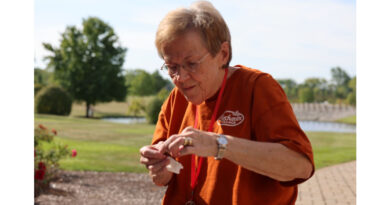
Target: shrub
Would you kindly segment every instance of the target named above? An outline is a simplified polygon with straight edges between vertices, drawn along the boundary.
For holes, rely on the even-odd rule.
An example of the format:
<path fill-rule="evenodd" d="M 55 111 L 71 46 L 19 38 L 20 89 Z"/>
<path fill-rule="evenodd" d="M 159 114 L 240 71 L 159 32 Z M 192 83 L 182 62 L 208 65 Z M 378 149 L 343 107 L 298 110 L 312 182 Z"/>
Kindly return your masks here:
<path fill-rule="evenodd" d="M 70 95 L 64 90 L 61 88 L 57 86 L 50 86 L 40 90 L 35 99 L 36 112 L 39 113 L 51 114 L 60 115 L 69 115 L 71 111 L 72 105 L 72 99 Z"/>
<path fill-rule="evenodd" d="M 170 91 L 165 88 L 163 88 L 157 93 L 157 97 L 163 100 L 164 100 L 169 96 L 170 92 Z"/>
<path fill-rule="evenodd" d="M 57 131 L 53 128 L 51 131 L 43 125 L 39 125 L 39 127 L 34 130 L 34 190 L 34 197 L 36 197 L 50 188 L 50 182 L 58 178 L 59 160 L 65 157 L 69 157 L 70 156 L 75 157 L 77 153 L 75 149 L 71 151 L 67 146 L 60 143 L 55 143 L 53 140 L 54 136 L 57 135 Z M 51 145 L 49 148 L 44 149 L 44 143 Z"/>
<path fill-rule="evenodd" d="M 141 113 L 145 111 L 145 104 L 143 99 L 134 96 L 128 108 L 128 114 L 133 115 L 131 116 L 136 116 L 136 117 L 140 115 Z"/>
<path fill-rule="evenodd" d="M 146 108 L 147 119 L 149 123 L 154 124 L 156 124 L 158 120 L 159 112 L 160 114 L 161 107 L 164 101 L 160 98 L 156 97 L 154 97 L 151 101 Z"/>
<path fill-rule="evenodd" d="M 158 120 L 159 112 L 160 114 L 161 107 L 169 93 L 165 88 L 164 88 L 160 90 L 160 91 L 151 101 L 146 108 L 147 119 L 149 123 L 154 124 L 156 124 Z"/>

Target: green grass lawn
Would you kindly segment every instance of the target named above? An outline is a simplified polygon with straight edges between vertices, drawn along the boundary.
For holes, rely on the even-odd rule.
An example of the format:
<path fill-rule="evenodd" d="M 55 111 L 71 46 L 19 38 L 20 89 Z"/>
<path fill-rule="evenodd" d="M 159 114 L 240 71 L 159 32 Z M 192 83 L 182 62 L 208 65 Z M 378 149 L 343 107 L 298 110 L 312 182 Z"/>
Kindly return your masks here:
<path fill-rule="evenodd" d="M 143 146 L 150 143 L 154 129 L 154 125 L 144 124 L 131 124 L 131 125 L 112 123 L 96 119 L 88 119 L 77 117 L 65 117 L 50 115 L 45 115 L 35 114 L 35 126 L 42 124 L 50 129 L 55 128 L 58 133 L 56 140 L 61 143 L 66 144 L 72 149 L 76 149 L 78 153 L 77 157 L 73 158 L 68 158 L 60 161 L 61 168 L 67 170 L 88 170 L 118 172 L 146 172 L 146 168 L 139 163 L 139 149 Z M 356 134 L 342 133 L 308 132 L 307 134 L 312 143 L 314 154 L 316 169 L 331 165 L 349 161 L 356 159 Z"/>
<path fill-rule="evenodd" d="M 332 165 L 350 161 L 356 160 L 356 133 L 342 133 L 320 132 L 307 132 L 307 135 L 311 142 L 313 150 L 316 169 Z"/>
<path fill-rule="evenodd" d="M 336 122 L 351 124 L 355 124 L 356 126 L 356 115 L 351 116 L 347 117 L 337 120 Z"/>
<path fill-rule="evenodd" d="M 154 125 L 144 124 L 135 124 L 131 125 L 112 123 L 100 120 L 69 117 L 65 117 L 50 115 L 43 115 L 35 114 L 35 126 L 42 124 L 50 129 L 55 128 L 58 133 L 56 140 L 61 143 L 66 144 L 72 149 L 76 149 L 78 153 L 77 158 L 68 158 L 60 161 L 61 167 L 66 170 L 84 170 L 107 171 L 143 172 L 147 170 L 139 162 L 139 149 L 143 146 L 150 143 L 154 129 Z"/>

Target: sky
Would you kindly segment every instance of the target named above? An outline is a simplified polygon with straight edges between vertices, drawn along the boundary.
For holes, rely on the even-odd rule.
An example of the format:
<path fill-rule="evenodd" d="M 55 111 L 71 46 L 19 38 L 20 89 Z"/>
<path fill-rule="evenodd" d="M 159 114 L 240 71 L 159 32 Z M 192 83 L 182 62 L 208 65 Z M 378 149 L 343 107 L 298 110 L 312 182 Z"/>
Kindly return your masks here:
<path fill-rule="evenodd" d="M 216 0 L 211 2 L 220 12 L 229 26 L 232 38 L 233 57 L 230 65 L 240 64 L 269 73 L 276 79 L 291 78 L 300 83 L 310 77 L 324 78 L 330 80 L 331 76 L 330 69 L 339 66 L 351 76 L 356 76 L 355 55 L 355 1 L 351 0 L 252 0 L 239 1 L 235 0 Z M 178 7 L 187 7 L 194 1 L 180 0 L 75 0 L 36 0 L 34 7 L 34 55 L 35 67 L 45 68 L 48 61 L 43 61 L 43 57 L 51 54 L 42 47 L 43 42 L 50 43 L 55 46 L 59 45 L 60 34 L 65 31 L 66 26 L 73 25 L 81 28 L 82 19 L 92 16 L 98 17 L 109 24 L 118 36 L 122 46 L 128 48 L 123 69 L 130 69 L 140 68 L 152 72 L 160 68 L 163 62 L 158 56 L 154 43 L 155 33 L 159 23 L 168 12 Z"/>

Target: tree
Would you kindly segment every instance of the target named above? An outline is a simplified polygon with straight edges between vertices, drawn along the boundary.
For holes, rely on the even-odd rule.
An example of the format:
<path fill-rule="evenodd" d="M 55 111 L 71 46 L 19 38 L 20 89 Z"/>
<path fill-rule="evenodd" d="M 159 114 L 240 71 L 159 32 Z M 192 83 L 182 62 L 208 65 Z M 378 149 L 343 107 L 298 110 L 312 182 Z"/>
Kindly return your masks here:
<path fill-rule="evenodd" d="M 314 88 L 322 89 L 326 89 L 327 85 L 327 83 L 326 79 L 316 78 L 307 78 L 304 82 L 303 84 L 307 87 Z"/>
<path fill-rule="evenodd" d="M 168 80 L 164 79 L 159 73 L 160 72 L 156 71 L 151 74 L 150 74 L 146 71 L 141 69 L 138 69 L 134 70 L 128 70 L 125 76 L 126 80 L 126 84 L 128 88 L 128 92 L 130 95 L 141 96 L 153 95 L 157 94 L 160 90 L 164 88 L 170 91 L 173 87 L 172 83 Z"/>
<path fill-rule="evenodd" d="M 352 78 L 349 83 L 348 86 L 352 91 L 348 94 L 347 99 L 348 104 L 353 105 L 355 106 L 356 104 L 356 76 Z"/>
<path fill-rule="evenodd" d="M 45 70 L 38 68 L 34 68 L 34 84 L 39 84 L 43 86 L 47 86 L 49 84 L 52 73 L 46 70 Z"/>
<path fill-rule="evenodd" d="M 134 73 L 130 74 L 134 76 L 132 78 L 131 80 L 128 84 L 130 85 L 129 89 L 129 93 L 132 95 L 139 96 L 143 96 L 155 94 L 154 85 L 153 80 L 150 74 L 144 70 L 138 69 L 132 72 Z"/>
<path fill-rule="evenodd" d="M 160 90 L 164 88 L 169 91 L 173 89 L 173 85 L 170 80 L 165 79 L 161 76 L 157 70 L 156 71 L 151 74 L 153 75 L 151 75 L 154 82 L 154 85 L 155 93 L 162 91 Z"/>
<path fill-rule="evenodd" d="M 350 80 L 351 79 L 349 75 L 343 70 L 339 67 L 334 67 L 336 68 L 332 68 L 331 71 L 332 80 L 336 85 L 337 86 L 343 86 L 347 87 Z"/>
<path fill-rule="evenodd" d="M 53 84 L 53 77 L 52 73 L 46 70 L 35 67 L 34 70 L 34 96 L 43 88 L 51 84 Z"/>
<path fill-rule="evenodd" d="M 313 96 L 313 101 L 316 102 L 321 102 L 326 101 L 327 95 L 327 87 L 328 87 L 326 79 L 318 78 L 307 78 L 304 82 L 302 86 L 310 89 Z M 301 94 L 301 95 L 306 92 L 306 96 L 308 92 L 309 91 L 303 91 Z M 310 97 L 307 99 L 311 99 Z"/>
<path fill-rule="evenodd" d="M 296 82 L 292 79 L 277 79 L 278 82 L 284 90 L 287 96 L 290 101 L 293 101 L 297 99 L 298 86 Z"/>
<path fill-rule="evenodd" d="M 340 67 L 336 67 L 331 69 L 332 82 L 336 85 L 335 86 L 332 90 L 337 102 L 338 101 L 343 102 L 347 97 L 351 90 L 348 86 L 349 82 L 351 79 L 349 75 L 342 69 Z"/>
<path fill-rule="evenodd" d="M 298 92 L 299 96 L 300 103 L 301 102 L 313 102 L 314 100 L 314 94 L 313 89 L 312 89 L 308 87 L 304 87 L 300 88 Z"/>
<path fill-rule="evenodd" d="M 114 100 L 121 101 L 125 100 L 126 94 L 125 78 L 122 73 L 122 67 L 124 60 L 126 49 L 119 45 L 118 38 L 115 34 L 113 29 L 106 23 L 95 17 L 90 17 L 83 20 L 83 26 L 82 30 L 78 30 L 75 26 L 68 26 L 62 36 L 59 49 L 54 47 L 46 42 L 42 45 L 53 54 L 44 58 L 49 60 L 48 68 L 54 70 L 54 77 L 62 87 L 68 91 L 76 101 L 86 101 L 86 117 L 90 117 L 90 106 L 100 102 L 108 102 Z"/>
<path fill-rule="evenodd" d="M 352 91 L 356 92 L 356 76 L 354 77 L 349 81 L 348 86 Z"/>

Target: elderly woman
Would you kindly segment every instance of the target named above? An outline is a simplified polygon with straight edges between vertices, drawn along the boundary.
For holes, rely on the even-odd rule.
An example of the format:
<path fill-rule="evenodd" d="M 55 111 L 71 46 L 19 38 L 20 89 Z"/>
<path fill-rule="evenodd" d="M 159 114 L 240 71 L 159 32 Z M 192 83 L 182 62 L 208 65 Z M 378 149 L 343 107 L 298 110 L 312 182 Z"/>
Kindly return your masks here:
<path fill-rule="evenodd" d="M 141 163 L 145 164 L 155 184 L 160 186 L 167 185 L 167 190 L 161 204 L 294 204 L 297 197 L 297 185 L 311 177 L 314 172 L 314 165 L 311 144 L 299 125 L 283 90 L 269 74 L 242 65 L 228 66 L 232 56 L 230 32 L 224 20 L 217 10 L 208 2 L 196 2 L 189 8 L 180 8 L 169 12 L 159 25 L 156 36 L 156 45 L 159 54 L 165 62 L 161 68 L 167 71 L 176 87 L 172 91 L 162 106 L 152 144 L 141 148 Z M 185 167 L 177 174 L 170 171 L 167 167 L 172 161 L 172 157 Z"/>

